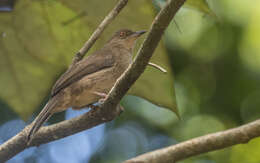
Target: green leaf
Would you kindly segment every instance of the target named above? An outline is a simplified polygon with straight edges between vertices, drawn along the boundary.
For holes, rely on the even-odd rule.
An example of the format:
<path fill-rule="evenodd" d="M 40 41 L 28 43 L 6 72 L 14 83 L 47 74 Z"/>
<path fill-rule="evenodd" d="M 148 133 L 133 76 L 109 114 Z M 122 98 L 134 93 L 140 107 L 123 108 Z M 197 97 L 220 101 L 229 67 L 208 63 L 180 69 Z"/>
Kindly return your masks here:
<path fill-rule="evenodd" d="M 145 71 L 137 81 L 134 85 L 135 86 L 131 87 L 128 93 L 132 95 L 138 96 L 143 98 L 146 99 L 154 104 L 171 110 L 176 113 L 179 118 L 179 114 L 177 109 L 175 93 L 174 86 L 174 81 L 170 65 L 168 61 L 169 60 L 163 47 L 162 42 L 158 47 L 154 55 L 151 60 L 151 62 L 155 63 L 160 65 L 167 70 L 166 74 L 148 65 Z"/>
<path fill-rule="evenodd" d="M 71 1 L 67 0 L 55 1 L 40 1 L 27 0 L 23 1 L 17 1 L 14 11 L 7 13 L 0 13 L 0 19 L 1 23 L 0 30 L 1 37 L 0 38 L 0 91 L 0 98 L 4 101 L 16 112 L 24 119 L 28 118 L 41 104 L 43 100 L 49 93 L 52 85 L 71 62 L 73 56 L 81 47 L 109 11 L 115 6 L 116 0 L 102 1 L 102 5 L 100 5 L 101 1 L 93 0 L 79 0 Z M 177 112 L 174 92 L 173 77 L 167 60 L 165 49 L 162 44 L 158 47 L 152 61 L 164 67 L 169 71 L 166 75 L 153 68 L 148 68 L 142 76 L 136 83 L 130 93 L 147 99 L 153 103 L 165 107 L 170 108 Z M 91 52 L 101 47 L 107 39 L 111 36 L 113 32 L 121 28 L 129 28 L 135 30 L 148 29 L 153 20 L 154 10 L 151 2 L 142 0 L 140 1 L 130 1 L 126 7 L 109 27 L 91 50 Z"/>
<path fill-rule="evenodd" d="M 232 163 L 240 162 L 255 163 L 259 163 L 260 161 L 259 155 L 260 145 L 260 138 L 256 138 L 247 143 L 248 144 L 243 144 L 237 145 L 233 147 L 231 152 L 230 161 Z"/>
<path fill-rule="evenodd" d="M 0 64 L 1 73 L 0 78 L 1 83 L 0 86 L 1 91 L 0 96 L 8 105 L 24 119 L 28 118 L 34 110 L 38 108 L 46 95 L 48 95 L 50 88 L 57 76 L 70 61 L 73 54 L 80 45 L 80 41 L 74 41 L 73 39 L 77 38 L 77 40 L 83 39 L 84 34 L 82 30 L 83 24 L 79 21 L 72 24 L 69 27 L 62 24 L 64 21 L 76 16 L 76 13 L 60 3 L 48 1 L 47 2 L 35 1 L 17 1 L 17 3 L 14 11 L 8 13 L 0 14 L 1 25 L 0 28 L 1 33 L 3 33 L 0 39 L 0 55 L 1 59 Z M 88 27 L 84 26 L 85 31 L 89 32 Z"/>

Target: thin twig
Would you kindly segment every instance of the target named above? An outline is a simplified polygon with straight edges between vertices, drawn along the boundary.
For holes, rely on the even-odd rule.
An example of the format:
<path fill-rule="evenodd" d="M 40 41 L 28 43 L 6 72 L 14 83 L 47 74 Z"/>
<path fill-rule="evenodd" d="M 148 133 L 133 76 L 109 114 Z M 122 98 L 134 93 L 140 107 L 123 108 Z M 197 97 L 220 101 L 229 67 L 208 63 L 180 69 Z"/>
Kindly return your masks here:
<path fill-rule="evenodd" d="M 182 32 L 180 28 L 179 25 L 178 25 L 176 20 L 173 20 L 176 26 L 177 29 L 181 34 Z"/>
<path fill-rule="evenodd" d="M 149 61 L 148 65 L 153 67 L 159 70 L 164 73 L 167 73 L 167 70 L 166 70 L 160 66 L 154 63 L 150 62 Z"/>
<path fill-rule="evenodd" d="M 109 13 L 100 24 L 96 29 L 89 39 L 79 51 L 80 52 L 77 52 L 73 60 L 72 65 L 73 65 L 79 61 L 84 57 L 87 52 L 93 45 L 100 36 L 104 30 L 112 21 L 120 12 L 126 5 L 128 1 L 129 0 L 120 0 L 116 5 Z"/>

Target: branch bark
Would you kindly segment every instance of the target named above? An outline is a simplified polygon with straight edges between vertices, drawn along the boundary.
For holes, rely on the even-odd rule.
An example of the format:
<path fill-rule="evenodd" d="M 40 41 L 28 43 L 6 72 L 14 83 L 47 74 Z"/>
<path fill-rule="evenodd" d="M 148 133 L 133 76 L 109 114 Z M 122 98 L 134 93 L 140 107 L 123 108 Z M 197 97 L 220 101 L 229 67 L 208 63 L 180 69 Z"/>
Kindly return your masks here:
<path fill-rule="evenodd" d="M 120 114 L 120 110 L 117 106 L 121 99 L 127 92 L 130 87 L 135 82 L 145 69 L 147 65 L 165 30 L 174 16 L 178 10 L 183 4 L 186 0 L 171 0 L 166 3 L 165 7 L 161 10 L 155 18 L 152 24 L 147 37 L 138 52 L 137 56 L 134 61 L 126 71 L 115 84 L 109 93 L 108 97 L 101 106 L 100 109 L 93 110 L 81 116 L 68 120 L 46 127 L 42 127 L 37 134 L 29 146 L 28 146 L 26 141 L 26 137 L 28 133 L 28 127 L 6 142 L 0 146 L 0 162 L 4 162 L 6 161 L 25 149 L 31 146 L 36 146 L 65 137 L 101 124 L 109 121 L 113 119 Z M 79 55 L 79 60 L 85 55 L 84 54 L 91 46 L 107 25 L 105 25 L 100 29 L 96 30 L 98 34 L 93 36 L 94 41 L 90 43 L 86 43 L 85 47 Z M 120 2 L 125 1 L 121 0 Z"/>
<path fill-rule="evenodd" d="M 157 162 L 164 163 L 171 163 L 185 159 L 193 156 L 227 147 L 238 144 L 247 143 L 252 139 L 260 136 L 260 119 L 242 126 L 224 131 L 206 135 L 196 138 L 174 145 L 168 147 L 144 154 L 126 161 L 123 163 L 159 163 Z"/>

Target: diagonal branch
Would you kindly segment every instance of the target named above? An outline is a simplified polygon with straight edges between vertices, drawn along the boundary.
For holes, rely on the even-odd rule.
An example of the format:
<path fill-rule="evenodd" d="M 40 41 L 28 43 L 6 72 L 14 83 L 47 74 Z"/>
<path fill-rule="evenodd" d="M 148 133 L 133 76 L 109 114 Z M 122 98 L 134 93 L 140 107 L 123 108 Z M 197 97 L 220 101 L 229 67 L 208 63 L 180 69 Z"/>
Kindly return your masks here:
<path fill-rule="evenodd" d="M 46 127 L 41 128 L 33 140 L 30 146 L 27 146 L 26 138 L 28 131 L 28 127 L 6 142 L 0 146 L 0 162 L 4 162 L 11 158 L 20 152 L 27 148 L 31 146 L 38 146 L 42 144 L 47 143 L 51 141 L 57 140 L 62 138 L 76 133 L 90 128 L 114 119 L 120 114 L 120 110 L 117 106 L 121 99 L 127 92 L 130 87 L 135 82 L 145 69 L 165 30 L 169 24 L 176 13 L 186 0 L 171 0 L 166 3 L 165 7 L 161 10 L 155 18 L 152 24 L 149 32 L 147 37 L 138 52 L 137 56 L 132 64 L 120 78 L 116 83 L 109 93 L 108 97 L 101 106 L 101 109 L 93 110 L 81 116 L 68 120 Z"/>
<path fill-rule="evenodd" d="M 168 147 L 144 154 L 126 161 L 123 163 L 158 163 L 156 162 L 165 163 L 171 163 L 185 159 L 193 156 L 212 151 L 225 148 L 233 145 L 245 143 L 249 142 L 252 139 L 260 136 L 260 119 L 242 126 L 224 131 L 206 135 L 196 138 L 174 145 Z"/>

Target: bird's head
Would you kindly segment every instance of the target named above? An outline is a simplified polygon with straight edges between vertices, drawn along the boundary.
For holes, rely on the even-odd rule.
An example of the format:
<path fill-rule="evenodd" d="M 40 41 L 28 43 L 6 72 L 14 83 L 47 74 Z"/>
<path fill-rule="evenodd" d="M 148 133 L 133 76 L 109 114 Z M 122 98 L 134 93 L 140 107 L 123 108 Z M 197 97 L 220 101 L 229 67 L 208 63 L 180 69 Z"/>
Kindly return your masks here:
<path fill-rule="evenodd" d="M 143 31 L 138 31 L 134 32 L 130 30 L 126 29 L 122 29 L 118 31 L 112 36 L 112 37 L 109 41 L 109 43 L 111 43 L 116 45 L 120 45 L 129 50 L 132 50 L 134 48 L 136 40 L 143 34 L 147 31 L 141 30 Z"/>

